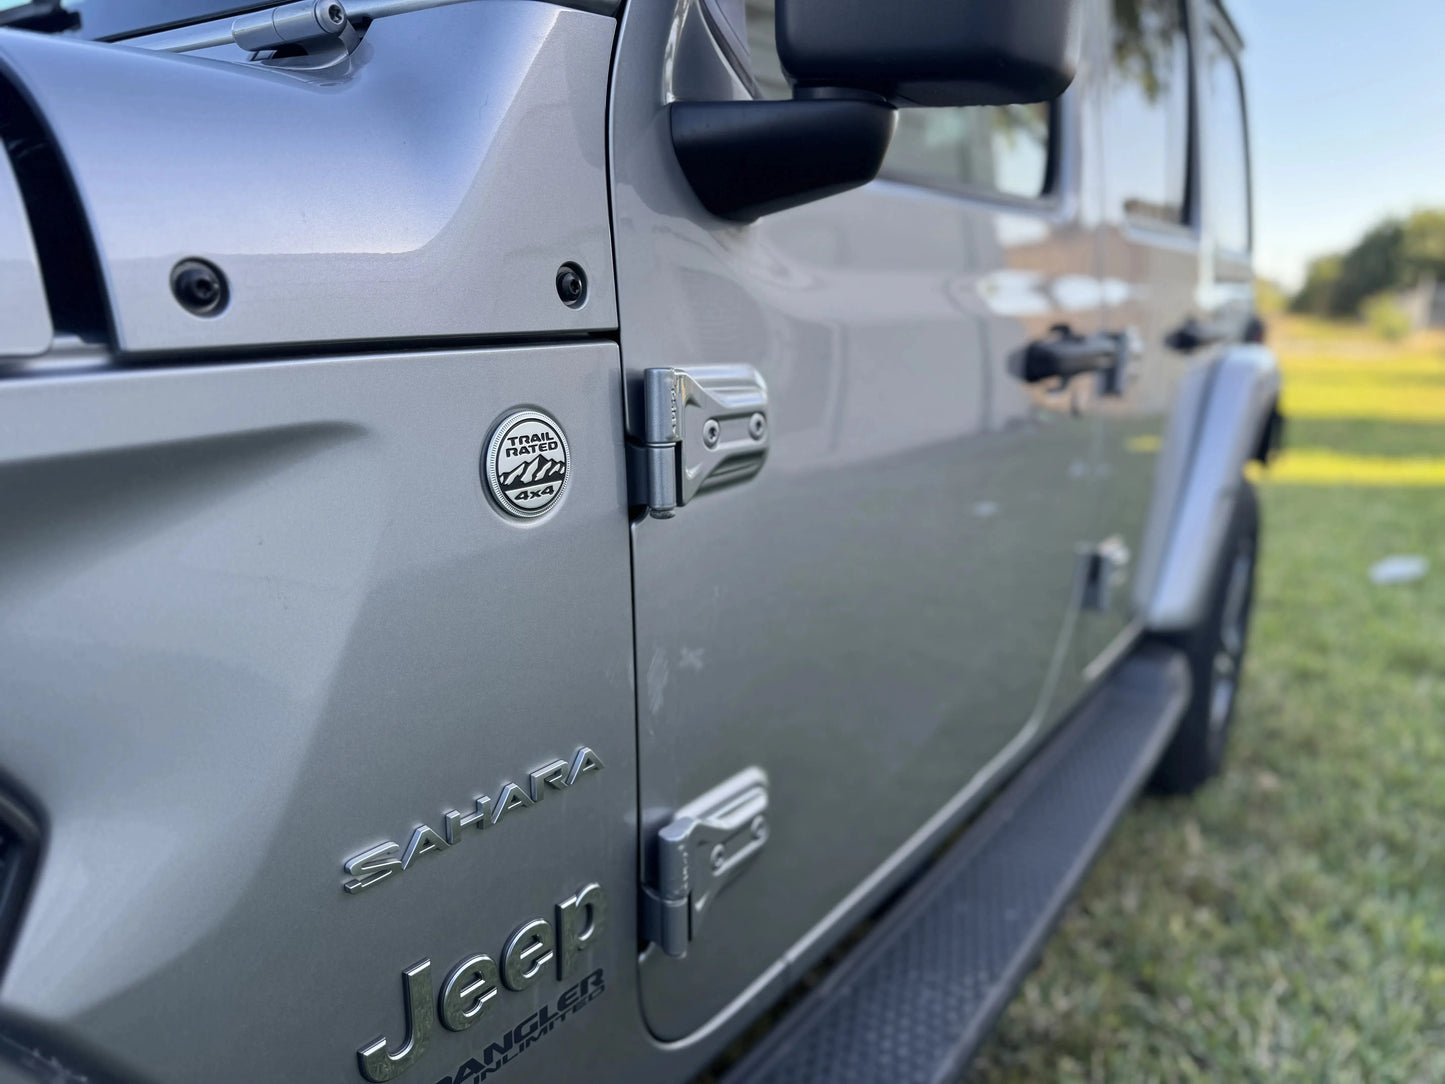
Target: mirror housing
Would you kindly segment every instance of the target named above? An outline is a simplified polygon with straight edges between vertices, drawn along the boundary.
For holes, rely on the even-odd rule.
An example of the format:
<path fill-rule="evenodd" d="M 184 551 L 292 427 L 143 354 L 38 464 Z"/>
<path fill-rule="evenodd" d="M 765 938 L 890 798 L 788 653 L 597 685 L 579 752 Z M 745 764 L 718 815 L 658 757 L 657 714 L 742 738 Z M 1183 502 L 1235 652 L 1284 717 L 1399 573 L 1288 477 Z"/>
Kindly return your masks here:
<path fill-rule="evenodd" d="M 895 112 L 879 98 L 861 99 L 673 103 L 670 117 L 672 140 L 678 160 L 696 195 L 709 212 L 721 218 L 744 222 L 865 184 L 877 175 L 893 133 Z"/>
<path fill-rule="evenodd" d="M 895 105 L 946 106 L 995 105 L 1051 101 L 1072 83 L 1081 48 L 1082 12 L 1079 0 L 776 0 L 776 39 L 781 63 L 797 87 L 843 88 L 873 92 Z"/>

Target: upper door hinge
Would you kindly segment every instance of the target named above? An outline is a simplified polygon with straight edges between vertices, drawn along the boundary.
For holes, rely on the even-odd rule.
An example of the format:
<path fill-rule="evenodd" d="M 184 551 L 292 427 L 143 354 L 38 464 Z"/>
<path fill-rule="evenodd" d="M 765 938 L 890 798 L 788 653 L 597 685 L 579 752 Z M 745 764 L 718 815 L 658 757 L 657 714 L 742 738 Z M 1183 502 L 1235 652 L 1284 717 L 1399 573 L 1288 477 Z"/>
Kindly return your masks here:
<path fill-rule="evenodd" d="M 759 767 L 749 767 L 680 809 L 655 838 L 656 884 L 642 886 L 642 936 L 673 958 L 684 957 L 702 918 L 720 890 L 738 876 L 765 845 L 770 829 L 768 821 L 768 777 Z"/>
<path fill-rule="evenodd" d="M 642 384 L 643 444 L 629 444 L 630 504 L 644 506 L 654 518 L 667 519 L 702 490 L 751 478 L 761 469 L 770 441 L 766 384 L 756 369 L 747 365 L 719 365 L 691 369 L 651 368 L 644 371 Z"/>

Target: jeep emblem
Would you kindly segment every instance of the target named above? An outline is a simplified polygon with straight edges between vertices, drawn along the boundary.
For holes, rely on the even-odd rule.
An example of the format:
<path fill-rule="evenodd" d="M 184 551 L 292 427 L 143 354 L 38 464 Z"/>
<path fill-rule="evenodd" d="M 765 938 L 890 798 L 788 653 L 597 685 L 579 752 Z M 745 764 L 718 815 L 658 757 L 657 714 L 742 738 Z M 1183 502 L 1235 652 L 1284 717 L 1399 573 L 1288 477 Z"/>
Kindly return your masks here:
<path fill-rule="evenodd" d="M 357 1050 L 357 1063 L 362 1077 L 373 1084 L 393 1081 L 423 1056 L 433 1035 L 433 1010 L 444 1028 L 461 1033 L 486 1018 L 504 1001 L 501 990 L 526 991 L 554 970 L 558 982 L 574 978 L 582 958 L 599 947 L 607 916 L 607 898 L 601 886 L 593 881 L 554 907 L 555 921 L 536 917 L 515 928 L 496 957 L 484 954 L 467 955 L 450 969 L 437 996 L 433 983 L 431 958 L 423 959 L 402 972 L 403 1006 L 406 1023 L 405 1039 L 394 1047 L 385 1036 L 378 1036 Z M 538 1009 L 518 1023 L 508 1025 L 499 1040 L 479 1045 L 474 1056 L 436 1084 L 475 1084 L 543 1038 L 604 991 L 604 975 L 599 968 L 565 990 L 554 1002 L 549 994 Z"/>
<path fill-rule="evenodd" d="M 569 455 L 566 440 L 561 428 L 554 419 L 539 411 L 524 410 L 511 413 L 498 424 L 489 441 L 482 465 L 482 472 L 495 502 L 504 513 L 520 518 L 534 518 L 542 515 L 555 505 L 565 488 L 569 472 Z"/>

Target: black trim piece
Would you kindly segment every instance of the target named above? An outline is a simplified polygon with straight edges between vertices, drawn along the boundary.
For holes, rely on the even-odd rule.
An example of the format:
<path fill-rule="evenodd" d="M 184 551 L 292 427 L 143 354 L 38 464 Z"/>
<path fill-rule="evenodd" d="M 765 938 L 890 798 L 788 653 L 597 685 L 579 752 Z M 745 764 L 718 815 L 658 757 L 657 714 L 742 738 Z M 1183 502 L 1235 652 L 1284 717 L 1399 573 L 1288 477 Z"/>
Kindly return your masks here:
<path fill-rule="evenodd" d="M 1285 448 L 1286 440 L 1286 416 L 1279 410 L 1277 402 L 1271 406 L 1270 412 L 1262 428 L 1250 460 L 1267 466 L 1277 453 Z"/>
<path fill-rule="evenodd" d="M 1186 132 L 1186 166 L 1184 215 L 1180 224 L 1187 228 L 1197 239 L 1201 236 L 1204 225 L 1204 213 L 1202 193 L 1202 150 L 1203 130 L 1201 108 L 1201 29 L 1196 20 L 1195 10 L 1187 0 L 1181 0 L 1182 18 L 1181 25 L 1186 36 L 1188 103 L 1188 120 Z"/>
<path fill-rule="evenodd" d="M 892 108 L 876 97 L 843 94 L 836 97 L 803 97 L 779 101 L 674 102 L 670 108 L 671 135 L 680 167 L 703 206 L 715 216 L 743 223 L 865 184 L 876 176 L 892 135 L 895 117 Z"/>
<path fill-rule="evenodd" d="M 956 1081 L 1039 955 L 1046 940 L 1111 831 L 1167 745 L 1189 700 L 1190 676 L 1182 653 L 1153 643 L 1140 648 L 1124 661 L 928 872 L 882 914 L 858 946 L 724 1078 L 724 1084 L 874 1084 L 883 1081 Z"/>
<path fill-rule="evenodd" d="M 39 113 L 8 73 L 0 75 L 0 138 L 7 152 L 22 196 L 37 253 L 54 331 L 58 334 L 72 334 L 88 341 L 110 341 L 111 325 L 104 297 L 100 266 L 92 236 L 74 184 L 56 146 Z"/>
<path fill-rule="evenodd" d="M 1029 201 L 1044 203 L 1057 203 L 1059 196 L 1058 188 L 1062 175 L 1062 158 L 1064 151 L 1063 135 L 1064 115 L 1062 105 L 1064 99 L 1063 95 L 1049 103 L 1048 134 L 1045 169 L 1040 192 Z M 1078 128 L 1076 110 L 1074 126 Z M 1083 155 L 1078 153 L 1077 158 L 1082 159 Z"/>
<path fill-rule="evenodd" d="M 21 804 L 0 792 L 0 965 L 7 957 L 10 943 L 20 921 L 39 854 L 41 834 L 38 820 Z"/>
<path fill-rule="evenodd" d="M 123 354 L 116 357 L 113 366 L 116 371 L 156 368 L 185 368 L 202 365 L 241 364 L 275 361 L 295 361 L 323 357 L 358 356 L 491 350 L 577 344 L 591 342 L 619 342 L 615 328 L 578 331 L 546 331 L 531 333 L 489 334 L 276 343 Z"/>
<path fill-rule="evenodd" d="M 80 16 L 73 11 L 61 7 L 60 0 L 32 0 L 28 3 L 0 12 L 0 27 L 30 30 L 35 32 L 55 34 L 76 30 L 80 24 Z"/>

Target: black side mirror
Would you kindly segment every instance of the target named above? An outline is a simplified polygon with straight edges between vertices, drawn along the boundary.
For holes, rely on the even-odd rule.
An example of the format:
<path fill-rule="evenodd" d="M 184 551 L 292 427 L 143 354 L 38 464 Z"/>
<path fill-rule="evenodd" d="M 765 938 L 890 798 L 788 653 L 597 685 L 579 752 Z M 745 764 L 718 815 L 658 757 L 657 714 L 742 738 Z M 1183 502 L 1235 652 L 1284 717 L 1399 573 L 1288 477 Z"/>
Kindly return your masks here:
<path fill-rule="evenodd" d="M 777 0 L 777 40 L 780 60 L 795 86 L 792 101 L 681 102 L 670 105 L 672 137 L 679 163 L 703 206 L 719 217 L 743 222 L 867 183 L 877 175 L 893 132 L 892 109 L 898 105 L 963 106 L 1041 102 L 1058 97 L 1073 80 L 1082 32 L 1081 0 Z"/>
<path fill-rule="evenodd" d="M 798 87 L 846 88 L 870 91 L 896 105 L 952 106 L 993 105 L 1050 101 L 1072 83 L 1082 42 L 1081 6 L 1070 0 L 776 0 L 776 35 L 780 61 Z"/>

